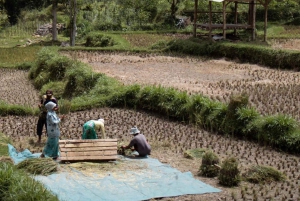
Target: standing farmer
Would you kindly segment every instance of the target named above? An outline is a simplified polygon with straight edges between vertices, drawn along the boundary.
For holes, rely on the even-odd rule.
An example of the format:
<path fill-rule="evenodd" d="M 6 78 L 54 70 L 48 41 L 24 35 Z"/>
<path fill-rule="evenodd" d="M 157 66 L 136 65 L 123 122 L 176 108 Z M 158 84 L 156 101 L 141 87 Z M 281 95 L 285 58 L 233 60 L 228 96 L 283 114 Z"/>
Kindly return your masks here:
<path fill-rule="evenodd" d="M 64 117 L 63 115 L 61 119 L 57 116 L 56 112 L 58 109 L 57 104 L 56 104 L 52 102 L 48 102 L 45 106 L 48 112 L 47 113 L 46 122 L 47 120 L 47 132 L 48 136 L 46 144 L 43 151 L 41 155 L 41 157 L 50 157 L 56 160 L 59 155 L 59 141 L 60 133 L 59 124 Z"/>
<path fill-rule="evenodd" d="M 38 143 L 40 143 L 44 125 L 45 125 L 46 131 L 47 129 L 46 119 L 47 113 L 47 109 L 45 107 L 46 104 L 51 101 L 52 102 L 56 104 L 57 104 L 57 100 L 56 99 L 53 95 L 53 91 L 49 89 L 48 88 L 45 95 L 43 95 L 39 105 L 38 105 L 41 111 L 39 117 L 37 124 L 36 131 L 37 131 L 38 139 Z"/>

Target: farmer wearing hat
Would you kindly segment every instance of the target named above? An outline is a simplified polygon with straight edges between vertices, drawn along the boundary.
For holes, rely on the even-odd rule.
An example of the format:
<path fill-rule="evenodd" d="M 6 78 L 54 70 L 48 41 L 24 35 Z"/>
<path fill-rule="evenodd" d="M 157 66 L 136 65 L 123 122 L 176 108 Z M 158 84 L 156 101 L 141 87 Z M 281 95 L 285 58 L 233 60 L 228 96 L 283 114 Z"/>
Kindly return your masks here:
<path fill-rule="evenodd" d="M 104 123 L 104 119 L 101 118 L 97 120 L 90 120 L 85 123 L 84 122 L 83 129 L 82 139 L 96 139 L 98 138 L 97 133 L 97 131 L 101 131 L 102 135 L 103 140 L 104 139 L 106 138 L 105 131 Z"/>
<path fill-rule="evenodd" d="M 123 149 L 129 149 L 133 147 L 135 148 L 131 149 L 138 152 L 140 157 L 147 157 L 145 156 L 150 155 L 151 150 L 151 146 L 150 145 L 147 141 L 144 135 L 142 134 L 140 134 L 140 132 L 137 127 L 134 127 L 130 129 L 130 134 L 134 136 L 132 140 L 131 141 L 128 146 L 122 146 Z"/>

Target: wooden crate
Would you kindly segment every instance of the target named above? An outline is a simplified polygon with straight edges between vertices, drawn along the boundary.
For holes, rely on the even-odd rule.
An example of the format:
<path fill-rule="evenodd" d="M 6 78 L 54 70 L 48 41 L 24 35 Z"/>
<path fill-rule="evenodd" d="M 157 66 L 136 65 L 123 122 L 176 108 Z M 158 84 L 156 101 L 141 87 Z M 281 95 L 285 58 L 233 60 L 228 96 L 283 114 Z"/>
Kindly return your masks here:
<path fill-rule="evenodd" d="M 117 139 L 93 139 L 89 140 L 59 140 L 60 158 L 61 161 L 99 161 L 116 160 L 117 158 Z"/>

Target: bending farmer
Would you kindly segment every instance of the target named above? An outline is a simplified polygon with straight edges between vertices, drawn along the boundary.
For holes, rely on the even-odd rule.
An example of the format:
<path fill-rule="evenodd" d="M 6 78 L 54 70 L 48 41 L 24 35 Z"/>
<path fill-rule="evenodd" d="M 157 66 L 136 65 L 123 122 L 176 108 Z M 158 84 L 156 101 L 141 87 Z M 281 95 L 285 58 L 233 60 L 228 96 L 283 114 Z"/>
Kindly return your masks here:
<path fill-rule="evenodd" d="M 90 120 L 83 125 L 83 130 L 82 139 L 96 139 L 98 138 L 97 133 L 97 131 L 101 131 L 102 135 L 103 140 L 104 139 L 106 138 L 105 131 L 104 123 L 104 119 L 99 119 L 97 120 Z"/>
<path fill-rule="evenodd" d="M 134 136 L 132 140 L 131 141 L 128 146 L 122 146 L 123 149 L 129 149 L 133 147 L 135 148 L 131 150 L 137 151 L 139 154 L 139 156 L 144 157 L 148 155 L 150 155 L 151 151 L 151 147 L 149 143 L 147 141 L 144 135 L 139 133 L 141 132 L 136 128 L 138 127 L 134 127 L 130 129 L 130 134 Z"/>

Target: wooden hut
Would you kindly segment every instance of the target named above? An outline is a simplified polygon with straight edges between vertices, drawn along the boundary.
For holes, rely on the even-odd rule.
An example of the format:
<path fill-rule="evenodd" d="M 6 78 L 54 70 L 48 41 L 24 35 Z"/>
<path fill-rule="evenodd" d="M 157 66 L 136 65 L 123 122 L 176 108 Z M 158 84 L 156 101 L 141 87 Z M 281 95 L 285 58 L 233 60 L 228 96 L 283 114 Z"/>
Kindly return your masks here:
<path fill-rule="evenodd" d="M 194 25 L 193 34 L 195 38 L 197 34 L 197 32 L 196 34 L 197 28 L 204 29 L 209 31 L 209 37 L 211 40 L 212 36 L 212 30 L 217 29 L 223 30 L 223 38 L 226 39 L 226 31 L 230 29 L 235 31 L 234 32 L 235 36 L 236 34 L 236 30 L 239 29 L 244 29 L 251 30 L 251 39 L 255 41 L 255 31 L 256 23 L 255 25 L 256 19 L 255 20 L 256 14 L 256 0 L 209 0 L 208 3 L 208 9 L 207 13 L 209 14 L 209 22 L 207 23 L 198 23 L 197 21 L 198 10 L 198 0 L 195 0 L 194 15 Z M 238 4 L 241 4 L 240 3 L 249 5 L 248 14 L 248 23 L 244 24 L 238 23 Z M 215 13 L 219 13 L 212 10 L 212 3 L 222 3 L 222 12 L 218 12 L 223 15 L 223 23 L 221 24 L 216 24 L 212 22 L 212 14 Z M 234 3 L 234 12 L 233 10 L 234 18 L 234 23 L 232 24 L 227 23 L 226 18 L 227 11 L 226 10 L 227 6 L 232 3 Z"/>

